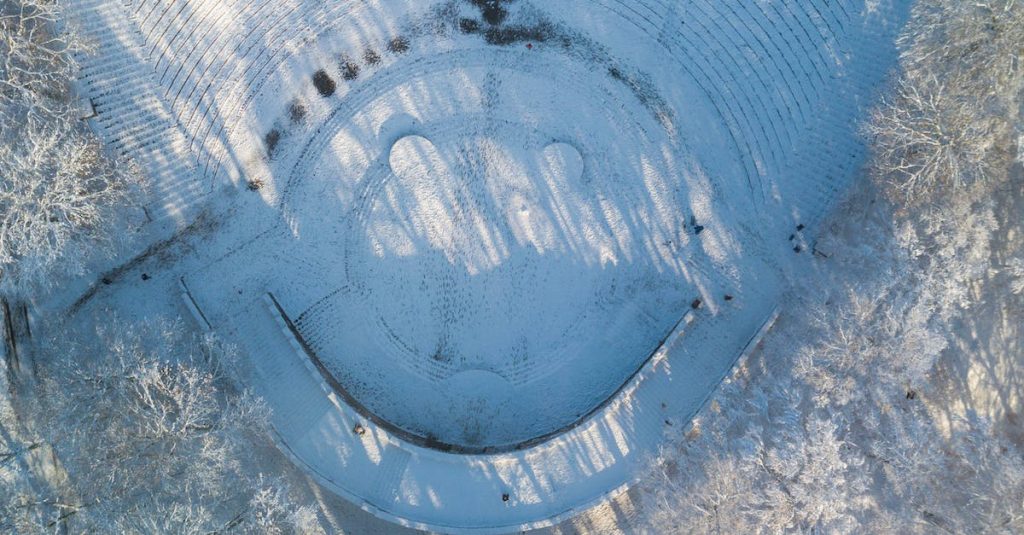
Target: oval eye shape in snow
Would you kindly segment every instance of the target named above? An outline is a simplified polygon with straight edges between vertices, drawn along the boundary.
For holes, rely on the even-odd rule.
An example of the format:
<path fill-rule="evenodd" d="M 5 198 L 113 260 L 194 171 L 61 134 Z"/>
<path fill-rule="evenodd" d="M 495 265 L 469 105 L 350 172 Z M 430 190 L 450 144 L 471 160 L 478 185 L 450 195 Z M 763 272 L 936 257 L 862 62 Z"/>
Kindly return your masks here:
<path fill-rule="evenodd" d="M 395 176 L 405 180 L 419 181 L 431 176 L 437 178 L 447 179 L 451 177 L 443 176 L 449 172 L 433 144 L 428 138 L 418 135 L 404 135 L 393 143 L 388 154 L 389 165 Z"/>
<path fill-rule="evenodd" d="M 582 178 L 584 171 L 584 164 L 582 156 L 576 147 L 568 143 L 556 142 L 546 146 L 543 151 L 543 160 L 547 167 L 547 174 L 553 178 L 560 178 L 570 183 L 575 183 Z"/>

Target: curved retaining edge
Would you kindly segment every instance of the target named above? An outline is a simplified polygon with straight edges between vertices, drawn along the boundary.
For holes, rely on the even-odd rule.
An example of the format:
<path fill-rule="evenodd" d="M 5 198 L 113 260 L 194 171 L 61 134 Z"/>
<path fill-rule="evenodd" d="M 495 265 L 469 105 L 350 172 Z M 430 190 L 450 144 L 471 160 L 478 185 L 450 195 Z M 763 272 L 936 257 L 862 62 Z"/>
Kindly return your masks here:
<path fill-rule="evenodd" d="M 553 526 L 612 500 L 640 481 L 643 474 L 639 472 L 621 484 L 600 494 L 594 498 L 578 505 L 538 520 L 501 525 L 465 527 L 418 521 L 394 514 L 343 487 L 320 472 L 296 453 L 275 426 L 273 441 L 286 456 L 323 486 L 376 517 L 408 528 L 456 534 L 486 535 L 538 529 Z M 673 331 L 633 377 L 584 421 L 599 417 L 606 410 L 626 401 L 652 373 L 656 373 L 694 318 L 693 311 L 687 311 Z M 272 296 L 268 293 L 263 296 L 264 304 L 298 359 L 334 407 L 340 411 L 350 410 L 358 415 L 358 411 L 344 403 L 326 382 L 288 326 Z M 779 307 L 774 306 L 756 331 L 748 340 L 718 383 L 728 382 L 747 361 L 780 315 Z M 462 455 L 431 450 L 406 442 L 384 429 L 379 429 L 387 443 L 410 452 L 428 452 L 433 455 L 466 457 Z M 684 433 L 693 427 L 693 418 L 702 411 L 718 388 L 714 388 L 704 397 L 683 428 Z M 474 455 L 474 458 L 503 456 L 499 453 L 491 455 Z M 553 435 L 546 442 L 559 438 Z"/>

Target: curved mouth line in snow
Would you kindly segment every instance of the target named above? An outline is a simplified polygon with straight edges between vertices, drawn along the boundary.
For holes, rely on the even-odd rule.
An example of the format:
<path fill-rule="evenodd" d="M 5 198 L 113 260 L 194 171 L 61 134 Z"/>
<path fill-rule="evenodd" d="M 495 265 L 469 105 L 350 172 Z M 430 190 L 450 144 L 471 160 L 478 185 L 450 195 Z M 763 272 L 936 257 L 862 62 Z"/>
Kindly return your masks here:
<path fill-rule="evenodd" d="M 524 450 L 539 445 L 576 428 L 604 409 L 621 396 L 634 381 L 640 373 L 662 350 L 666 344 L 691 315 L 688 310 L 659 341 L 656 348 L 637 366 L 607 398 L 569 423 L 539 436 L 510 444 L 477 446 L 450 443 L 425 434 L 415 433 L 394 424 L 388 420 L 379 416 L 363 404 L 342 385 L 320 358 L 315 350 L 306 340 L 273 294 L 269 292 L 267 295 L 297 342 L 331 390 L 356 412 L 369 421 L 404 441 L 417 446 L 442 452 L 469 455 L 493 454 Z"/>

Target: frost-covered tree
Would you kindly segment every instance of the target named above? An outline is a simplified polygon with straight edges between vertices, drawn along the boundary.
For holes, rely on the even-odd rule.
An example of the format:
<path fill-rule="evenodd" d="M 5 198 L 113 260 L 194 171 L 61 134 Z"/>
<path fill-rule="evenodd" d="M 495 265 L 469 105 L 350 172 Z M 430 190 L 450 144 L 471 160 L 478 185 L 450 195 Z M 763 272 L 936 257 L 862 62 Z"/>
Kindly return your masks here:
<path fill-rule="evenodd" d="M 775 374 L 756 384 L 727 384 L 698 426 L 663 451 L 644 486 L 646 533 L 765 533 L 798 532 L 846 533 L 856 532 L 857 515 L 862 511 L 870 480 L 862 453 L 844 437 L 851 431 L 846 419 L 804 410 L 806 389 L 799 383 Z"/>
<path fill-rule="evenodd" d="M 917 296 L 904 306 L 890 306 L 893 295 L 875 301 L 861 295 L 891 288 L 887 283 L 861 286 L 844 301 L 836 295 L 828 310 L 833 319 L 807 325 L 799 313 L 786 318 L 767 338 L 756 370 L 747 370 L 719 390 L 694 429 L 677 438 L 653 460 L 641 491 L 645 533 L 848 533 L 881 532 L 928 533 L 1018 532 L 1024 528 L 1024 459 L 1019 446 L 993 430 L 991 422 L 979 416 L 966 420 L 950 411 L 937 420 L 919 398 L 934 393 L 932 373 L 947 341 L 923 314 Z M 902 285 L 901 290 L 916 293 L 923 287 Z M 822 312 L 809 307 L 813 316 Z"/>
<path fill-rule="evenodd" d="M 940 193 L 947 195 L 967 185 L 988 180 L 994 169 L 1001 169 L 1009 159 L 1019 95 L 1024 83 L 1024 3 L 1017 0 L 994 0 L 963 2 L 947 0 L 921 0 L 916 3 L 910 20 L 902 38 L 901 72 L 893 92 L 876 108 L 865 130 L 873 139 L 875 174 L 904 202 L 918 202 Z"/>
<path fill-rule="evenodd" d="M 18 299 L 32 292 L 52 288 L 63 276 L 80 273 L 89 254 L 108 242 L 116 226 L 113 212 L 128 200 L 138 182 L 132 165 L 108 160 L 98 140 L 76 116 L 71 87 L 77 68 L 72 55 L 85 49 L 81 41 L 61 18 L 60 3 L 49 0 L 11 0 L 0 3 L 0 220 L 0 297 Z"/>
<path fill-rule="evenodd" d="M 908 200 L 915 200 L 927 190 L 939 188 L 955 190 L 986 178 L 993 163 L 991 153 L 995 141 L 995 125 L 987 114 L 978 112 L 979 103 L 974 99 L 950 90 L 945 82 L 932 76 L 919 80 L 900 79 L 894 92 L 874 112 L 867 130 L 874 138 L 876 173 L 890 186 L 893 193 L 902 194 Z"/>
<path fill-rule="evenodd" d="M 37 289 L 48 289 L 58 284 L 63 276 L 81 273 L 87 260 L 97 247 L 109 243 L 115 219 L 114 212 L 131 198 L 134 172 L 124 162 L 112 162 L 105 157 L 98 142 L 76 125 L 62 121 L 48 121 L 29 114 L 19 128 L 0 144 L 0 294 L 17 298 Z"/>
<path fill-rule="evenodd" d="M 984 323 L 1019 319 L 1020 260 L 1021 203 L 1010 160 L 1024 87 L 1021 60 L 1024 43 L 1024 3 L 1013 0 L 986 1 L 920 0 L 902 40 L 902 71 L 893 91 L 875 112 L 867 129 L 872 135 L 874 181 L 863 181 L 826 227 L 834 255 L 786 298 L 786 310 L 754 360 L 717 392 L 696 426 L 651 461 L 649 476 L 641 491 L 646 532 L 656 533 L 1024 533 L 1024 457 L 1014 416 L 1000 421 L 962 389 L 983 372 L 1008 413 L 1020 412 L 1020 398 L 997 390 L 1016 387 L 1019 345 L 1009 339 L 1005 356 L 988 353 L 999 341 L 985 339 L 978 354 L 967 353 Z M 1007 318 L 975 317 L 991 299 Z"/>
<path fill-rule="evenodd" d="M 77 67 L 72 54 L 85 50 L 84 42 L 62 22 L 60 4 L 54 0 L 5 0 L 0 6 L 0 100 L 4 105 L 4 114 L 23 112 L 22 108 L 54 117 L 64 116 L 68 113 L 70 90 L 70 81 L 74 78 Z"/>
<path fill-rule="evenodd" d="M 1024 78 L 1024 66 L 1020 63 L 1024 48 L 1024 8 L 1019 0 L 977 0 L 966 2 L 951 0 L 917 0 L 912 15 L 899 41 L 901 49 L 901 67 L 908 77 L 916 79 L 938 74 L 942 76 L 946 83 L 960 91 L 973 91 L 977 104 L 984 104 L 991 100 L 1014 98 Z"/>
<path fill-rule="evenodd" d="M 1017 295 L 1024 295 L 1024 258 L 1012 258 L 1005 269 L 1011 275 L 1011 291 Z"/>
<path fill-rule="evenodd" d="M 247 392 L 236 392 L 224 370 L 233 360 L 233 350 L 213 338 L 186 335 L 180 322 L 152 321 L 138 326 L 109 317 L 94 337 L 82 332 L 48 344 L 46 373 L 40 379 L 38 411 L 32 416 L 39 434 L 52 445 L 69 478 L 75 497 L 67 499 L 73 508 L 75 529 L 89 532 L 130 533 L 213 533 L 231 528 L 263 532 L 276 530 L 317 532 L 315 513 L 310 509 L 291 505 L 286 484 L 249 472 L 244 460 L 267 441 L 267 409 L 261 401 Z"/>

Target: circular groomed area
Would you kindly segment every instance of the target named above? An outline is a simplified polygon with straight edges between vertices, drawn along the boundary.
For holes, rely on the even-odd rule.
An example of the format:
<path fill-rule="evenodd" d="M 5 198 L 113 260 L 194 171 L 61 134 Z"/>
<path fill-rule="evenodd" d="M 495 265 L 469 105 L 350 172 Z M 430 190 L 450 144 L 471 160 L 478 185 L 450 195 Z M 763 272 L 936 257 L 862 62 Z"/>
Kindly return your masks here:
<path fill-rule="evenodd" d="M 564 51 L 485 46 L 441 55 L 446 60 L 413 76 L 370 78 L 360 87 L 361 107 L 327 118 L 318 136 L 298 150 L 281 203 L 296 225 L 334 236 L 329 247 L 299 242 L 294 254 L 331 258 L 332 270 L 317 276 L 332 281 L 321 296 L 298 308 L 296 329 L 327 371 L 368 413 L 425 444 L 461 452 L 500 451 L 521 447 L 570 427 L 611 397 L 656 349 L 704 287 L 727 285 L 711 268 L 700 274 L 686 264 L 701 265 L 694 204 L 704 208 L 720 202 L 712 188 L 700 189 L 702 164 L 681 139 L 672 115 L 644 107 L 629 85 L 605 73 L 593 74 L 593 63 L 566 55 Z M 752 197 L 745 183 L 736 183 L 738 202 L 749 204 Z M 701 213 L 701 224 L 711 226 L 714 220 Z"/>
<path fill-rule="evenodd" d="M 549 143 L 539 132 L 515 131 L 440 135 L 441 147 L 419 134 L 400 137 L 385 154 L 389 168 L 362 186 L 345 230 L 344 291 L 304 312 L 298 328 L 334 376 L 375 415 L 413 434 L 463 450 L 510 448 L 566 427 L 609 397 L 657 346 L 696 291 L 669 265 L 641 248 L 657 232 L 651 220 L 589 230 L 579 216 L 605 205 L 616 209 L 652 199 L 601 168 L 587 175 L 581 152 L 565 142 Z M 677 240 L 686 235 L 685 218 L 675 218 L 676 227 L 662 230 Z"/>
<path fill-rule="evenodd" d="M 83 58 L 83 84 L 98 115 L 94 121 L 116 150 L 145 162 L 160 199 L 146 214 L 176 221 L 198 216 L 190 231 L 205 233 L 179 282 L 186 307 L 200 325 L 226 336 L 248 355 L 241 369 L 273 411 L 274 436 L 281 450 L 321 485 L 388 521 L 440 532 L 510 532 L 552 525 L 623 492 L 669 436 L 684 429 L 736 362 L 771 324 L 787 261 L 811 257 L 815 225 L 858 168 L 863 151 L 851 126 L 892 63 L 891 39 L 904 2 L 687 0 L 329 0 L 70 0 L 105 59 Z"/>

